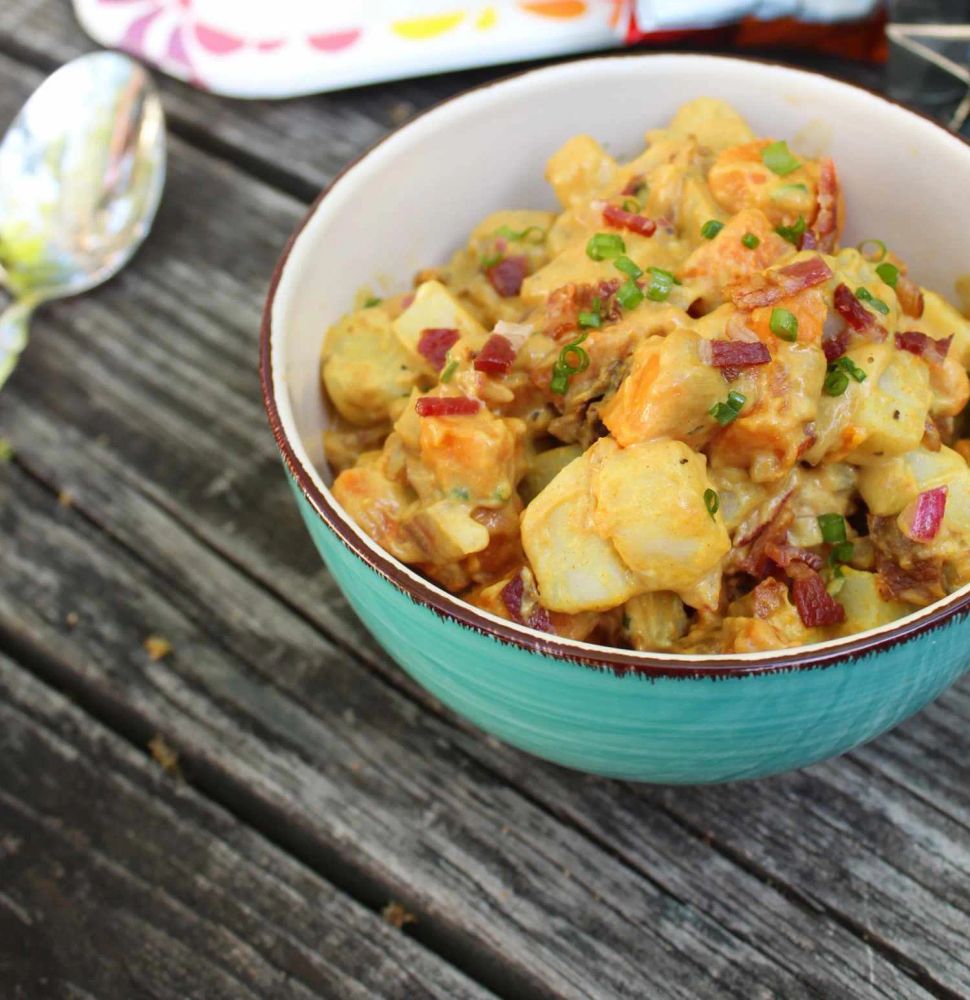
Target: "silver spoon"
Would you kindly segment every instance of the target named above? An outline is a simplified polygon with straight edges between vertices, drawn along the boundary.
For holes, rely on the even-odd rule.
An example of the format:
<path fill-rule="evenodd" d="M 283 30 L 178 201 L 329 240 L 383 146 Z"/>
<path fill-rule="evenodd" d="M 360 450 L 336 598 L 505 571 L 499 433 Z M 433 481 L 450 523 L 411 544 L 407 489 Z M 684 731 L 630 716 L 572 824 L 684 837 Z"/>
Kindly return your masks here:
<path fill-rule="evenodd" d="M 39 303 L 84 292 L 108 280 L 126 264 L 149 232 L 163 189 L 166 163 L 164 117 L 159 97 L 147 72 L 133 60 L 114 52 L 97 52 L 75 59 L 52 74 L 30 97 L 0 143 L 0 278 L 13 300 L 0 315 L 0 387 L 10 375 L 27 343 L 29 319 Z"/>

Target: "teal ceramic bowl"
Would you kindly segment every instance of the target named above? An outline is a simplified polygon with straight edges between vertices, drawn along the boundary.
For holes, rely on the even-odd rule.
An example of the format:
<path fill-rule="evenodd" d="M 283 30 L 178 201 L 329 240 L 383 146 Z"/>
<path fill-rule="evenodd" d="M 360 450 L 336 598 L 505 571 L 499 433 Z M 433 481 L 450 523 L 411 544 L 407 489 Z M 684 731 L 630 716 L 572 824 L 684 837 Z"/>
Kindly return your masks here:
<path fill-rule="evenodd" d="M 330 492 L 320 433 L 328 420 L 318 381 L 318 355 L 327 325 L 350 307 L 356 288 L 377 281 L 401 290 L 424 264 L 444 260 L 476 222 L 499 207 L 553 206 L 541 177 L 544 160 L 570 135 L 588 131 L 619 156 L 635 151 L 647 129 L 662 124 L 685 99 L 714 94 L 733 102 L 759 133 L 790 138 L 805 152 L 831 152 L 839 165 L 850 213 L 846 242 L 877 235 L 891 245 L 904 246 L 918 279 L 950 295 L 970 256 L 970 229 L 955 205 L 970 180 L 970 148 L 936 125 L 875 95 L 818 75 L 748 61 L 696 55 L 651 55 L 583 61 L 528 73 L 448 101 L 390 136 L 344 172 L 314 205 L 282 255 L 269 295 L 262 329 L 261 374 L 267 411 L 301 514 L 326 564 L 356 612 L 393 659 L 432 694 L 484 730 L 533 754 L 588 772 L 642 781 L 696 783 L 755 777 L 808 765 L 872 739 L 926 704 L 964 673 L 970 664 L 970 587 L 891 626 L 829 643 L 772 653 L 706 657 L 640 653 L 554 638 L 491 616 L 444 592 L 383 552 L 348 519 Z"/>

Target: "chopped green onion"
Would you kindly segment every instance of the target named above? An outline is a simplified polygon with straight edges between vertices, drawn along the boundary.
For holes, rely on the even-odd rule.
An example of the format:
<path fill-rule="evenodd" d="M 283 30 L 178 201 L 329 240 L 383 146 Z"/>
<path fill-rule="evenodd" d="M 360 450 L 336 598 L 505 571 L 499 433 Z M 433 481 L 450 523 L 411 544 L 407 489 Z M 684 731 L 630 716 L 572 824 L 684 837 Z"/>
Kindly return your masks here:
<path fill-rule="evenodd" d="M 779 225 L 774 231 L 778 234 L 797 247 L 806 229 L 806 222 L 803 216 L 799 215 L 797 221 L 790 226 Z"/>
<path fill-rule="evenodd" d="M 578 315 L 578 323 L 581 328 L 599 328 L 601 324 L 601 317 L 599 311 L 589 311 L 583 310 Z"/>
<path fill-rule="evenodd" d="M 847 537 L 845 520 L 842 515 L 835 513 L 826 513 L 818 516 L 817 519 L 824 542 L 834 544 L 845 542 Z"/>
<path fill-rule="evenodd" d="M 761 159 L 765 166 L 779 176 L 785 176 L 798 168 L 800 164 L 796 157 L 789 150 L 786 141 L 781 140 L 770 144 L 762 150 Z"/>
<path fill-rule="evenodd" d="M 880 313 L 885 315 L 889 313 L 889 306 L 881 300 L 875 297 L 864 287 L 860 287 L 856 289 L 855 294 L 858 299 L 869 304 Z"/>
<path fill-rule="evenodd" d="M 459 361 L 456 359 L 450 359 L 441 373 L 439 379 L 440 383 L 447 383 L 453 376 L 459 365 Z"/>
<path fill-rule="evenodd" d="M 589 367 L 590 361 L 588 354 L 580 345 L 588 336 L 588 332 L 584 331 L 573 341 L 563 347 L 553 368 L 553 373 L 550 385 L 551 392 L 564 396 L 568 388 L 569 378 L 573 375 L 584 371 Z"/>
<path fill-rule="evenodd" d="M 715 516 L 719 508 L 719 496 L 715 490 L 708 488 L 705 491 L 703 496 L 705 507 L 712 520 L 715 520 Z"/>
<path fill-rule="evenodd" d="M 772 201 L 782 201 L 794 194 L 808 194 L 808 187 L 803 183 L 796 183 L 794 184 L 787 184 L 781 185 L 773 190 L 771 194 Z"/>
<path fill-rule="evenodd" d="M 628 311 L 633 309 L 640 305 L 644 299 L 644 294 L 634 280 L 630 279 L 622 284 L 616 293 L 616 298 L 622 308 Z"/>
<path fill-rule="evenodd" d="M 641 277 L 644 272 L 635 262 L 625 255 L 622 255 L 614 260 L 614 265 L 617 269 L 626 274 L 629 278 L 634 279 Z"/>
<path fill-rule="evenodd" d="M 885 283 L 895 289 L 900 273 L 899 268 L 889 262 L 879 263 L 875 270 L 880 279 Z"/>
<path fill-rule="evenodd" d="M 843 541 L 835 545 L 830 555 L 830 563 L 834 565 L 851 562 L 854 552 L 854 544 L 849 541 Z"/>
<path fill-rule="evenodd" d="M 539 234 L 537 239 L 532 242 L 542 242 L 545 238 L 546 232 L 540 227 L 534 225 L 520 231 L 514 231 L 508 225 L 503 225 L 496 230 L 494 235 L 515 242 L 524 241 L 529 234 L 534 232 Z"/>
<path fill-rule="evenodd" d="M 655 267 L 650 267 L 651 281 L 646 290 L 646 295 L 649 300 L 658 302 L 667 300 L 674 284 L 680 284 L 672 273 L 663 269 Z"/>
<path fill-rule="evenodd" d="M 458 500 L 466 501 L 470 499 L 470 495 L 469 490 L 465 487 L 453 487 L 450 492 L 452 497 Z"/>
<path fill-rule="evenodd" d="M 828 372 L 823 384 L 824 391 L 830 396 L 836 397 L 845 393 L 849 383 L 849 378 L 843 371 L 839 370 Z"/>
<path fill-rule="evenodd" d="M 756 249 L 760 244 L 760 238 L 753 233 L 747 232 L 741 237 L 741 242 L 747 249 Z"/>
<path fill-rule="evenodd" d="M 701 233 L 702 237 L 708 240 L 714 239 L 723 228 L 724 223 L 714 219 L 710 219 L 701 226 Z"/>
<path fill-rule="evenodd" d="M 718 423 L 722 427 L 726 426 L 738 417 L 746 401 L 746 397 L 742 393 L 732 390 L 728 395 L 726 403 L 719 402 L 713 405 L 708 412 Z"/>
<path fill-rule="evenodd" d="M 878 262 L 884 259 L 888 251 L 885 243 L 878 239 L 871 238 L 861 241 L 857 246 L 859 253 L 867 260 L 871 262 Z M 874 250 L 870 250 L 869 247 L 874 247 Z"/>
<path fill-rule="evenodd" d="M 796 316 L 787 309 L 776 307 L 772 309 L 769 324 L 771 332 L 784 341 L 791 342 L 797 341 L 798 331 L 798 321 Z"/>
<path fill-rule="evenodd" d="M 381 304 L 383 299 L 379 297 L 370 296 L 364 301 L 363 308 L 371 308 Z"/>
<path fill-rule="evenodd" d="M 641 207 L 640 203 L 635 198 L 627 198 L 622 203 L 623 209 L 634 214 L 639 214 Z"/>
<path fill-rule="evenodd" d="M 482 256 L 480 260 L 480 265 L 482 270 L 487 270 L 493 267 L 502 261 L 503 257 L 502 253 L 498 252 L 493 253 L 493 254 Z"/>
<path fill-rule="evenodd" d="M 615 258 L 625 253 L 626 248 L 623 238 L 617 234 L 603 233 L 597 233 L 590 238 L 586 247 L 586 253 L 592 260 L 599 261 Z"/>

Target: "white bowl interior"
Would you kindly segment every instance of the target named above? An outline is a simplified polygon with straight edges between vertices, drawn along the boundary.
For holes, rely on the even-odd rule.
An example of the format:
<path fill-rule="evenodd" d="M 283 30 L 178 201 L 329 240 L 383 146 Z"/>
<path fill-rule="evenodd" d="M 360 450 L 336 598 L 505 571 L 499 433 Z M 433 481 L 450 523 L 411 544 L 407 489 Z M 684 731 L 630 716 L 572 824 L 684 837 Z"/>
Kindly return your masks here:
<path fill-rule="evenodd" d="M 703 55 L 647 55 L 595 59 L 556 66 L 478 89 L 441 106 L 393 134 L 337 180 L 297 238 L 283 272 L 273 306 L 272 368 L 281 423 L 298 457 L 320 489 L 325 491 L 330 479 L 323 456 L 321 431 L 327 421 L 318 378 L 319 353 L 326 328 L 351 306 L 356 291 L 365 283 L 385 292 L 405 290 L 420 267 L 445 261 L 482 217 L 500 208 L 556 207 L 543 175 L 545 161 L 569 136 L 585 132 L 597 138 L 615 157 L 628 158 L 642 149 L 644 133 L 667 122 L 681 104 L 698 96 L 718 96 L 735 105 L 759 135 L 788 139 L 793 148 L 809 155 L 831 154 L 836 160 L 847 204 L 846 245 L 876 236 L 902 253 L 917 280 L 953 299 L 956 281 L 970 270 L 970 228 L 962 199 L 970 176 L 970 147 L 923 118 L 874 95 L 825 77 L 784 67 Z"/>

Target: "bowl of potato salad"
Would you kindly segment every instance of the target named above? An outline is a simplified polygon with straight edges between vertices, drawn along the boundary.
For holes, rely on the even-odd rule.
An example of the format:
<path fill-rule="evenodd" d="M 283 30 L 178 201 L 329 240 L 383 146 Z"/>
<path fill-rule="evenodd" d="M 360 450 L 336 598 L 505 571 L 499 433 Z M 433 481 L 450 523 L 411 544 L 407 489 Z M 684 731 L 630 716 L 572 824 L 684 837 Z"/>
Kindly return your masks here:
<path fill-rule="evenodd" d="M 328 567 L 364 623 L 396 661 L 440 700 L 488 731 L 532 753 L 586 771 L 644 781 L 699 782 L 753 777 L 806 765 L 872 739 L 938 695 L 970 666 L 970 319 L 970 231 L 955 201 L 970 180 L 970 147 L 932 122 L 859 88 L 786 67 L 700 54 L 594 59 L 527 73 L 449 101 L 392 134 L 344 172 L 317 201 L 282 255 L 265 309 L 260 369 L 267 411 L 300 511 Z"/>

